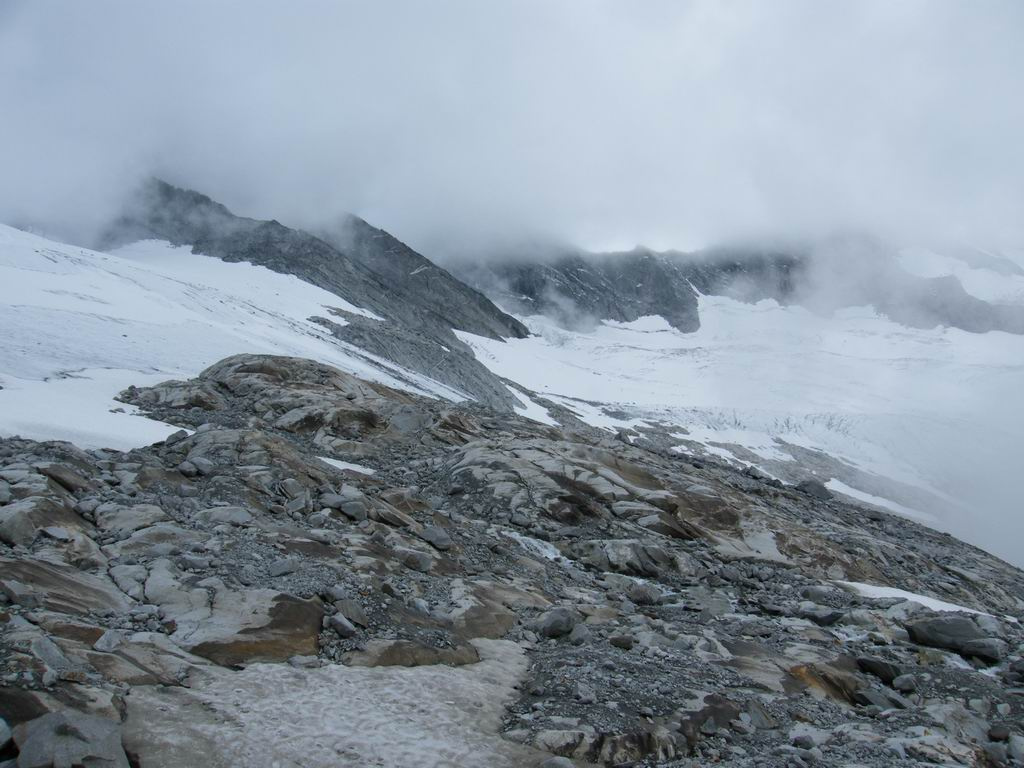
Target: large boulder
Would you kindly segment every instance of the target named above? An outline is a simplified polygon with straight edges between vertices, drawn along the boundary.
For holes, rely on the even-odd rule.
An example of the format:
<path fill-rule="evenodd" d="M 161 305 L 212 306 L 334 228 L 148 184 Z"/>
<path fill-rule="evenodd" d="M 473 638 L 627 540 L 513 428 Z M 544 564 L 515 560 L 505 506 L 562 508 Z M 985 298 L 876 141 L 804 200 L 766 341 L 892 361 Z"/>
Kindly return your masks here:
<path fill-rule="evenodd" d="M 0 541 L 11 546 L 30 546 L 42 529 L 63 528 L 69 531 L 80 531 L 87 534 L 91 532 L 91 527 L 72 511 L 48 498 L 39 496 L 32 496 L 4 506 L 0 510 Z"/>
<path fill-rule="evenodd" d="M 909 622 L 905 627 L 914 642 L 922 645 L 954 651 L 965 657 L 975 657 L 985 661 L 995 663 L 1004 657 L 1007 651 L 1006 643 L 998 638 L 990 637 L 969 617 L 958 615 L 948 615 Z"/>

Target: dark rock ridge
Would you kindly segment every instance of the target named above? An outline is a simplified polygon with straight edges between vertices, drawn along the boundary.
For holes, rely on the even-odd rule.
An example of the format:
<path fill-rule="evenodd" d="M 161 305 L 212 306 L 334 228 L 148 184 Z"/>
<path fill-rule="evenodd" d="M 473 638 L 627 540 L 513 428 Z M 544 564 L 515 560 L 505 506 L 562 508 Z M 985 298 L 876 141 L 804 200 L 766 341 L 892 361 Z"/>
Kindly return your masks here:
<path fill-rule="evenodd" d="M 770 768 L 801 766 L 1018 766 L 1024 761 L 1024 573 L 990 555 L 914 522 L 830 498 L 812 484 L 798 487 L 694 457 L 648 449 L 576 421 L 553 407 L 564 427 L 545 426 L 474 403 L 453 404 L 392 390 L 308 360 L 240 354 L 213 365 L 196 378 L 127 391 L 120 398 L 182 429 L 161 442 L 125 453 L 13 438 L 0 440 L 0 754 L 23 765 L 305 765 L 644 766 Z M 933 612 L 912 599 L 863 597 L 848 581 L 894 587 L 984 612 Z"/>
<path fill-rule="evenodd" d="M 955 277 L 921 278 L 900 269 L 891 250 L 871 238 L 842 237 L 811 244 L 770 248 L 722 247 L 691 253 L 673 251 L 657 252 L 642 248 L 616 253 L 561 252 L 531 256 L 522 254 L 451 265 L 454 273 L 517 315 L 542 314 L 552 317 L 567 327 L 585 327 L 599 320 L 631 321 L 646 315 L 661 315 L 674 327 L 687 333 L 700 327 L 697 293 L 728 296 L 748 303 L 770 298 L 785 304 L 798 304 L 825 313 L 844 307 L 868 305 L 897 322 L 914 327 L 951 326 L 972 332 L 1003 331 L 1024 334 L 1024 307 L 991 303 L 969 295 Z M 1017 268 L 1012 262 L 972 251 L 961 254 L 966 262 L 1004 271 Z"/>
<path fill-rule="evenodd" d="M 100 239 L 99 248 L 106 250 L 141 239 L 158 239 L 192 247 L 193 251 L 233 262 L 245 261 L 302 279 L 388 320 L 384 322 L 342 312 L 346 324 L 323 322 L 339 339 L 462 391 L 495 407 L 510 408 L 514 401 L 503 384 L 476 360 L 470 349 L 451 332 L 456 329 L 491 338 L 525 337 L 528 331 L 516 320 L 500 310 L 488 299 L 385 232 L 354 216 L 343 217 L 336 226 L 319 237 L 278 223 L 239 217 L 207 196 L 153 179 L 146 183 Z"/>

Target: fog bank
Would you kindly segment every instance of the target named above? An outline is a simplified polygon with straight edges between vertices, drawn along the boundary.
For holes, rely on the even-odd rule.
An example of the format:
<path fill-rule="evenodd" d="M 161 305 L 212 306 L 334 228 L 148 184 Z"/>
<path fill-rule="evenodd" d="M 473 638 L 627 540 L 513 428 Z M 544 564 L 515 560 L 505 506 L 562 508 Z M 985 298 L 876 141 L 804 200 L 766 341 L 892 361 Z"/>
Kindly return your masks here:
<path fill-rule="evenodd" d="M 1017 137 L 1024 120 L 1024 6 L 1016 2 L 706 2 L 570 2 L 204 3 L 6 1 L 0 8 L 0 165 L 0 220 L 20 223 L 61 221 L 82 238 L 114 209 L 128 186 L 149 173 L 204 191 L 238 212 L 314 228 L 345 210 L 355 212 L 435 257 L 488 251 L 524 240 L 555 240 L 603 250 L 634 246 L 692 248 L 729 238 L 865 230 L 888 237 L 1024 242 L 1024 147 Z"/>

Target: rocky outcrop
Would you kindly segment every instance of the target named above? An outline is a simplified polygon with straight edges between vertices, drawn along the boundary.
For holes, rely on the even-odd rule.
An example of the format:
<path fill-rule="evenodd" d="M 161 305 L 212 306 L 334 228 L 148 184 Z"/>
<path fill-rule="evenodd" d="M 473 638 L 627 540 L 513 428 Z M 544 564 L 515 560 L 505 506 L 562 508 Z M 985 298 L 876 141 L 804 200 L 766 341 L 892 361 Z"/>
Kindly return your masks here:
<path fill-rule="evenodd" d="M 393 759 L 395 765 L 566 765 L 918 765 L 924 763 L 1010 766 L 1022 756 L 1024 574 L 993 557 L 900 517 L 865 514 L 841 500 L 675 453 L 650 450 L 584 425 L 549 427 L 482 407 L 429 400 L 372 384 L 309 360 L 240 354 L 217 363 L 194 380 L 126 391 L 123 399 L 182 429 L 163 442 L 126 453 L 10 438 L 0 444 L 0 520 L 13 521 L 0 549 L 0 715 L 16 732 L 4 755 L 44 766 L 91 751 L 98 765 L 145 765 L 287 763 L 322 766 Z M 863 597 L 849 581 L 895 587 L 977 611 L 936 613 L 911 599 Z M 373 475 L 346 469 L 355 463 L 374 468 Z"/>

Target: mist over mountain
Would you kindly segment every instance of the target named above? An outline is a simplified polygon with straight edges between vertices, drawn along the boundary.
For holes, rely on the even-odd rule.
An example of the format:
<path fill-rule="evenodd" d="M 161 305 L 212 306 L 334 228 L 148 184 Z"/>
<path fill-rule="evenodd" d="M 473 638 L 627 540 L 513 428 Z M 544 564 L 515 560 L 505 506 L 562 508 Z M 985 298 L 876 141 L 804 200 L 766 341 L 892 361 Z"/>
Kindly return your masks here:
<path fill-rule="evenodd" d="M 980 247 L 1021 247 L 1024 152 L 1017 138 L 1024 114 L 1017 92 L 1024 59 L 1019 43 L 1024 11 L 1015 1 L 818 3 L 652 2 L 639 10 L 620 3 L 394 3 L 385 7 L 313 2 L 297 13 L 269 2 L 179 3 L 167 8 L 120 4 L 99 10 L 85 4 L 8 0 L 0 14 L 0 95 L 7 106 L 0 130 L 0 219 L 64 225 L 60 237 L 83 243 L 118 210 L 126 192 L 150 174 L 206 193 L 240 214 L 318 231 L 344 210 L 371 221 L 432 258 L 472 255 L 537 239 L 602 251 L 646 247 L 691 250 L 745 238 L 818 237 L 838 231 L 862 231 L 903 242 L 957 241 Z"/>
<path fill-rule="evenodd" d="M 747 303 L 767 299 L 800 306 L 825 315 L 847 307 L 868 306 L 899 323 L 920 328 L 947 326 L 978 333 L 996 330 L 1024 334 L 1024 304 L 1013 300 L 990 302 L 968 293 L 955 275 L 923 276 L 908 272 L 899 262 L 899 249 L 874 237 L 845 235 L 804 242 L 777 242 L 769 239 L 762 245 L 719 246 L 689 253 L 636 248 L 627 252 L 598 253 L 552 248 L 448 264 L 456 273 L 520 315 L 542 314 L 555 316 L 568 327 L 592 325 L 603 319 L 631 321 L 647 315 L 660 315 L 681 332 L 699 329 L 698 294 L 724 295 Z M 1009 277 L 1024 275 L 1021 265 L 997 253 L 961 248 L 953 251 L 966 264 L 979 265 Z"/>
<path fill-rule="evenodd" d="M 378 767 L 397 768 L 744 768 L 1024 767 L 1024 523 L 1019 482 L 1024 424 L 1024 7 L 1018 2 L 751 0 L 338 2 L 5 0 L 0 14 L 0 768 Z"/>

